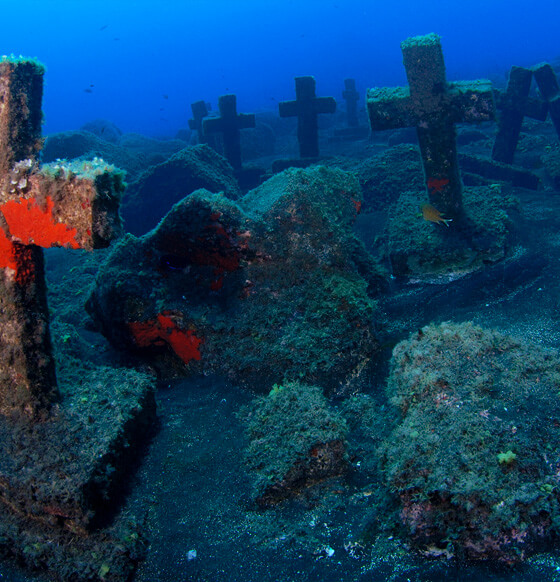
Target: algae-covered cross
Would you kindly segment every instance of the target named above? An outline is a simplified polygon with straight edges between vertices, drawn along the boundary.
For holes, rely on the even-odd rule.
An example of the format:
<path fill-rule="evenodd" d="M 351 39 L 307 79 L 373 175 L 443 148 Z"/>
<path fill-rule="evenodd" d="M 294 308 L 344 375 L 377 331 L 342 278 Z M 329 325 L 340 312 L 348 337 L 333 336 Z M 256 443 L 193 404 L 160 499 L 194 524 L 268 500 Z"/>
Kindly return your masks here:
<path fill-rule="evenodd" d="M 318 114 L 334 113 L 336 109 L 336 101 L 331 97 L 317 97 L 315 79 L 311 76 L 295 77 L 296 91 L 296 100 L 279 102 L 279 117 L 298 117 L 298 139 L 301 158 L 314 158 L 319 156 Z"/>
<path fill-rule="evenodd" d="M 91 249 L 105 246 L 120 230 L 118 211 L 119 196 L 124 187 L 122 174 L 98 159 L 75 166 L 63 163 L 39 168 L 36 159 L 41 146 L 41 106 L 44 69 L 40 64 L 31 60 L 4 58 L 0 62 L 0 414 L 34 419 L 42 416 L 57 398 L 58 392 L 49 331 L 49 316 L 44 275 L 43 248 L 62 246 L 75 249 Z"/>
<path fill-rule="evenodd" d="M 221 133 L 223 138 L 224 154 L 227 159 L 235 170 L 240 170 L 242 166 L 241 143 L 241 129 L 254 128 L 256 124 L 255 114 L 238 114 L 236 106 L 236 95 L 231 94 L 219 96 L 219 105 L 220 117 L 214 118 L 204 119 L 202 123 L 203 135 L 215 133 Z"/>
<path fill-rule="evenodd" d="M 546 102 L 539 99 L 531 98 L 530 93 L 533 71 L 527 68 L 514 66 L 510 71 L 506 92 L 496 92 L 496 101 L 500 114 L 498 122 L 498 128 L 492 152 L 492 159 L 509 164 L 513 162 L 515 152 L 519 138 L 524 117 L 527 116 L 542 121 L 547 118 L 548 106 Z"/>
<path fill-rule="evenodd" d="M 448 218 L 456 218 L 462 213 L 462 188 L 457 157 L 455 124 L 459 122 L 479 122 L 494 119 L 493 91 L 490 82 L 485 80 L 447 83 L 442 50 L 439 36 L 431 34 L 424 36 L 409 38 L 401 44 L 409 87 L 370 89 L 366 100 L 372 131 L 416 126 L 428 193 L 431 203 Z"/>

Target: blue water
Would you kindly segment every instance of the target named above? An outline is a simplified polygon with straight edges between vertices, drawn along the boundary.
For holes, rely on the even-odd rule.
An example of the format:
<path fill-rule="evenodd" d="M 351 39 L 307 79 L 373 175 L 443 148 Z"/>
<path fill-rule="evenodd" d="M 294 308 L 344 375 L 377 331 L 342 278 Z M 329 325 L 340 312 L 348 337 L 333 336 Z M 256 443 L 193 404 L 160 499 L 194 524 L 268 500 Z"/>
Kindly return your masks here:
<path fill-rule="evenodd" d="M 294 75 L 315 75 L 318 94 L 340 97 L 343 78 L 354 77 L 361 93 L 368 87 L 401 84 L 406 82 L 399 45 L 406 37 L 433 32 L 441 34 L 449 80 L 482 76 L 501 77 L 513 64 L 528 66 L 560 55 L 558 38 L 560 6 L 556 0 L 532 2 L 525 0 L 419 0 L 159 0 L 0 0 L 2 25 L 0 54 L 35 56 L 47 66 L 44 106 L 46 134 L 76 128 L 93 118 L 108 118 L 126 132 L 135 131 L 157 136 L 174 135 L 190 118 L 190 103 L 203 98 L 215 105 L 220 94 L 236 92 L 239 111 L 249 112 L 277 108 L 277 102 L 294 97 Z"/>

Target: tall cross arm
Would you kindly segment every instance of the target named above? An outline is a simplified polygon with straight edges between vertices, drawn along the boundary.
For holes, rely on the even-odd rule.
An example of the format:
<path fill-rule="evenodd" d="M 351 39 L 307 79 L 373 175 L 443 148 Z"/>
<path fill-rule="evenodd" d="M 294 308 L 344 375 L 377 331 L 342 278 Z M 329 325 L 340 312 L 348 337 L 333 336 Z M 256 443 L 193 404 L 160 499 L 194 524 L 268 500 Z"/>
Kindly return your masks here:
<path fill-rule="evenodd" d="M 124 173 L 96 158 L 92 162 L 71 163 L 61 162 L 38 167 L 29 159 L 16 164 L 4 181 L 0 193 L 0 237 L 5 241 L 15 242 L 25 245 L 34 245 L 45 248 L 56 246 L 89 249 L 106 247 L 112 239 L 121 234 L 122 228 L 118 210 L 120 198 L 124 190 Z"/>
<path fill-rule="evenodd" d="M 44 67 L 35 60 L 11 57 L 1 57 L 0 62 L 0 175 L 5 175 L 16 161 L 36 157 L 42 146 L 41 133 L 41 122 L 42 116 L 41 107 Z"/>
<path fill-rule="evenodd" d="M 237 115 L 237 119 L 238 127 L 239 129 L 254 128 L 256 127 L 256 119 L 255 114 L 248 114 L 242 113 Z"/>
<path fill-rule="evenodd" d="M 539 91 L 545 100 L 550 101 L 556 99 L 560 99 L 560 89 L 557 78 L 551 65 L 547 63 L 542 63 L 532 68 Z"/>
<path fill-rule="evenodd" d="M 453 120 L 456 122 L 475 122 L 490 121 L 495 119 L 495 107 L 493 90 L 491 81 L 487 80 L 478 80 L 474 81 L 460 81 L 448 83 L 448 88 L 447 95 L 450 100 L 453 113 Z"/>
<path fill-rule="evenodd" d="M 215 133 L 223 131 L 224 123 L 222 118 L 216 117 L 204 119 L 203 118 L 202 123 L 203 132 L 205 133 Z"/>
<path fill-rule="evenodd" d="M 314 100 L 315 107 L 315 111 L 320 114 L 334 113 L 336 110 L 336 100 L 332 97 L 319 97 Z"/>
<path fill-rule="evenodd" d="M 299 112 L 299 105 L 297 101 L 285 101 L 279 103 L 279 113 L 280 117 L 293 117 L 298 116 Z"/>
<path fill-rule="evenodd" d="M 371 127 L 373 131 L 381 130 L 394 129 L 415 126 L 417 122 L 416 116 L 412 109 L 412 103 L 408 88 L 397 87 L 395 88 L 377 88 L 369 89 L 367 93 L 367 108 Z"/>

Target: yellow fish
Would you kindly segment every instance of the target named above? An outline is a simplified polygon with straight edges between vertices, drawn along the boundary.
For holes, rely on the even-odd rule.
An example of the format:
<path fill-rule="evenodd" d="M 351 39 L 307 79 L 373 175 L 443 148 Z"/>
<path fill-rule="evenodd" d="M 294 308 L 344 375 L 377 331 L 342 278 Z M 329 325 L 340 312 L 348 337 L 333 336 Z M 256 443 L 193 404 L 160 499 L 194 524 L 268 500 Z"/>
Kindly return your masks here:
<path fill-rule="evenodd" d="M 440 224 L 442 223 L 449 227 L 449 223 L 453 219 L 447 219 L 442 216 L 440 212 L 436 208 L 429 204 L 424 204 L 421 208 L 423 218 L 428 221 Z"/>

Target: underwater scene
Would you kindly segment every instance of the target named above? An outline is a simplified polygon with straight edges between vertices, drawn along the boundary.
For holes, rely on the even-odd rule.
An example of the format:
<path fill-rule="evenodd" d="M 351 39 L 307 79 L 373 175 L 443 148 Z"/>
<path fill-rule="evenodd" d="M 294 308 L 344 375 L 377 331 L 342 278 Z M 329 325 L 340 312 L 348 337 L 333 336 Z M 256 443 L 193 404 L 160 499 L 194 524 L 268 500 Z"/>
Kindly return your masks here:
<path fill-rule="evenodd" d="M 323 0 L 80 0 L 0 0 L 3 22 L 0 57 L 0 582 L 479 582 L 560 581 L 560 6 L 557 1 Z"/>

